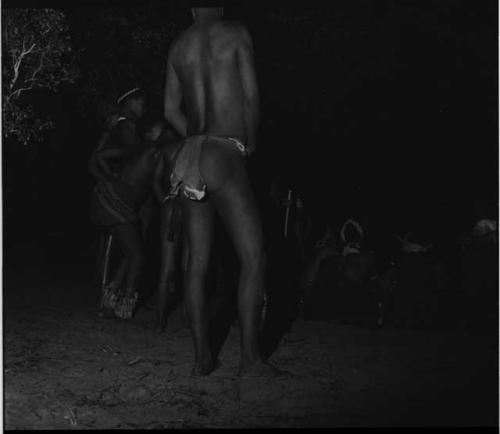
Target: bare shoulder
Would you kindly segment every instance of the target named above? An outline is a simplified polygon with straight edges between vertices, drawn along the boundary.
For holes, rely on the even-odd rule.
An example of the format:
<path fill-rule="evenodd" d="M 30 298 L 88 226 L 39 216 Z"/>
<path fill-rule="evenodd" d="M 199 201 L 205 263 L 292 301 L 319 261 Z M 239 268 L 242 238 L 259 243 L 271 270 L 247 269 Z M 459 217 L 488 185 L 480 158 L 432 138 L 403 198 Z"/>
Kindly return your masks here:
<path fill-rule="evenodd" d="M 168 53 L 168 57 L 171 61 L 181 53 L 192 38 L 193 34 L 192 26 L 183 31 L 174 38 L 170 45 Z"/>
<path fill-rule="evenodd" d="M 217 24 L 222 31 L 229 36 L 239 41 L 244 42 L 251 41 L 250 33 L 247 28 L 242 22 L 234 20 L 224 20 L 226 21 L 221 21 Z"/>
<path fill-rule="evenodd" d="M 243 47 L 251 47 L 252 45 L 250 35 L 245 25 L 237 21 L 232 21 L 226 20 L 224 21 L 220 21 L 214 24 L 210 32 L 210 40 L 212 45 L 218 53 L 225 55 L 231 56 L 238 50 Z"/>

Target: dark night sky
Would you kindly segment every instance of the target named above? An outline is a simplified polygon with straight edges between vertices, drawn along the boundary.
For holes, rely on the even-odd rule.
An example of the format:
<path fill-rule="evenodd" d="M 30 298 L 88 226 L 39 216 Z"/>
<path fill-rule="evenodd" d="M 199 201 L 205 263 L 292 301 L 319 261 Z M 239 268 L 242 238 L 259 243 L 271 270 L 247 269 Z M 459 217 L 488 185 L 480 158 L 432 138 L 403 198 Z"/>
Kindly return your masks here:
<path fill-rule="evenodd" d="M 260 7 L 240 2 L 230 8 L 229 15 L 246 23 L 254 39 L 256 60 L 263 102 L 263 120 L 259 153 L 252 164 L 256 173 L 266 173 L 265 180 L 278 171 L 287 173 L 315 209 L 325 209 L 332 215 L 346 215 L 360 201 L 373 219 L 413 218 L 443 223 L 449 219 L 464 223 L 472 200 L 483 196 L 497 198 L 498 94 L 497 2 L 483 0 L 479 2 L 456 0 L 341 0 L 294 3 L 267 3 Z M 3 6 L 62 6 L 67 11 L 74 39 L 85 30 L 81 6 L 86 6 L 86 19 L 99 12 L 101 6 L 155 8 L 167 17 L 188 26 L 190 18 L 184 2 L 150 1 L 75 1 L 3 1 Z M 76 174 L 85 179 L 83 193 L 91 182 L 86 172 L 86 159 L 93 146 L 86 143 L 79 152 L 63 150 L 74 165 L 68 176 Z M 65 100 L 71 113 L 71 124 L 63 128 L 69 146 L 82 122 L 74 108 L 79 89 L 72 89 Z"/>

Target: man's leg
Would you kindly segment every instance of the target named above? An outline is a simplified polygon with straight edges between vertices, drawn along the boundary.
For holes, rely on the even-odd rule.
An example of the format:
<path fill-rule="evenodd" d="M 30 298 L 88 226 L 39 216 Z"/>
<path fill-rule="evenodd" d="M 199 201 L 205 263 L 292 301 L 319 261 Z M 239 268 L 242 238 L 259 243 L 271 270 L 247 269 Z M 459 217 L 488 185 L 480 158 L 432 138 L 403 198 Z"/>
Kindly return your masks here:
<path fill-rule="evenodd" d="M 184 274 L 184 301 L 191 324 L 195 348 L 195 365 L 193 369 L 193 375 L 201 376 L 208 375 L 214 369 L 215 365 L 209 346 L 208 327 L 208 317 L 206 305 L 205 280 L 207 273 L 213 236 L 214 213 L 212 204 L 208 201 L 204 202 L 194 202 L 182 196 L 181 201 L 184 228 L 186 232 L 186 239 L 189 252 L 187 260 L 187 268 Z"/>
<path fill-rule="evenodd" d="M 118 244 L 127 262 L 128 267 L 125 274 L 124 285 L 125 295 L 128 297 L 132 296 L 135 291 L 137 291 L 140 276 L 144 262 L 143 243 L 139 226 L 134 224 L 119 225 L 113 230 Z"/>
<path fill-rule="evenodd" d="M 129 267 L 127 259 L 123 256 L 120 258 L 120 262 L 115 274 L 112 280 L 113 281 L 115 282 L 115 286 L 119 288 L 122 288 L 125 280 L 125 276 Z"/>
<path fill-rule="evenodd" d="M 166 324 L 166 313 L 167 305 L 172 302 L 175 283 L 174 281 L 176 272 L 176 256 L 178 243 L 177 240 L 169 240 L 171 229 L 172 231 L 172 202 L 163 205 L 161 209 L 161 221 L 160 226 L 161 248 L 160 273 L 157 292 L 158 296 L 157 303 L 157 319 L 155 327 L 160 332 L 164 331 Z"/>
<path fill-rule="evenodd" d="M 238 291 L 238 308 L 241 338 L 241 351 L 240 372 L 241 376 L 249 373 L 257 366 L 262 370 L 262 362 L 258 345 L 258 338 L 261 310 L 263 299 L 265 264 L 265 256 L 260 218 L 251 187 L 243 167 L 241 171 L 234 171 L 234 175 L 219 189 L 213 195 L 213 199 L 217 208 L 235 246 L 241 264 Z"/>
<path fill-rule="evenodd" d="M 164 331 L 166 324 L 166 310 L 172 303 L 176 294 L 175 281 L 177 270 L 177 256 L 179 244 L 179 240 L 171 241 L 167 240 L 167 236 L 163 236 L 162 239 L 161 256 L 160 275 L 158 287 L 158 301 L 157 328 L 160 332 Z"/>
<path fill-rule="evenodd" d="M 123 319 L 131 319 L 133 315 L 138 299 L 138 292 L 139 280 L 141 276 L 144 262 L 144 258 L 142 240 L 139 225 L 129 224 L 116 227 L 114 231 L 114 235 L 121 250 L 127 261 L 128 268 L 125 273 L 125 282 L 123 286 L 123 295 L 118 301 L 114 310 L 116 316 Z"/>

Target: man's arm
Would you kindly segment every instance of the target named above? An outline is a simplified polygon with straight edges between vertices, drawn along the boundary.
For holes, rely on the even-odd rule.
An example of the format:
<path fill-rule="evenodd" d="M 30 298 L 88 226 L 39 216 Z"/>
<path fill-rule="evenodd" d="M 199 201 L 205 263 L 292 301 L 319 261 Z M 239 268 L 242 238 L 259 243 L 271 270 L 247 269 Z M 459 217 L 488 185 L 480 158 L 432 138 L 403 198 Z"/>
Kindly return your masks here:
<path fill-rule="evenodd" d="M 88 167 L 89 171 L 93 177 L 97 180 L 99 180 L 103 181 L 107 180 L 111 173 L 107 173 L 105 168 L 103 169 L 100 160 L 99 162 L 97 156 L 95 153 L 91 156 Z"/>
<path fill-rule="evenodd" d="M 105 181 L 112 179 L 114 175 L 109 165 L 108 160 L 111 159 L 115 159 L 119 158 L 123 156 L 123 149 L 106 149 L 95 152 L 91 158 L 89 165 L 89 169 L 91 173 L 96 179 Z"/>
<path fill-rule="evenodd" d="M 93 177 L 99 180 L 108 180 L 114 176 L 114 175 L 107 161 L 109 159 L 119 158 L 123 156 L 123 150 L 118 148 L 109 148 L 110 130 L 116 127 L 120 138 L 120 142 L 124 145 L 136 144 L 140 140 L 136 131 L 135 123 L 130 120 L 126 119 L 119 122 L 117 116 L 113 115 L 109 121 L 108 130 L 101 134 L 96 149 L 93 153 L 89 161 L 88 168 Z"/>
<path fill-rule="evenodd" d="M 253 51 L 253 46 L 251 38 L 247 30 L 242 28 L 241 42 L 238 49 L 238 61 L 240 74 L 244 96 L 244 115 L 246 126 L 248 154 L 254 153 L 256 146 L 256 138 L 260 115 L 260 100 L 254 64 Z"/>
<path fill-rule="evenodd" d="M 109 138 L 109 132 L 105 131 L 100 137 L 96 149 L 92 154 L 89 161 L 88 165 L 88 169 L 92 176 L 97 179 L 101 180 L 105 177 L 100 168 L 98 163 L 97 156 L 98 152 L 102 150 L 106 145 Z"/>
<path fill-rule="evenodd" d="M 89 161 L 88 168 L 89 171 L 94 178 L 98 180 L 104 180 L 105 176 L 101 171 L 98 166 L 96 154 L 94 152 L 91 157 Z"/>
<path fill-rule="evenodd" d="M 171 61 L 172 55 L 172 49 L 168 55 L 167 64 L 166 81 L 164 99 L 164 116 L 174 127 L 182 137 L 187 137 L 187 120 L 181 109 L 182 95 L 182 91 L 179 79 Z"/>

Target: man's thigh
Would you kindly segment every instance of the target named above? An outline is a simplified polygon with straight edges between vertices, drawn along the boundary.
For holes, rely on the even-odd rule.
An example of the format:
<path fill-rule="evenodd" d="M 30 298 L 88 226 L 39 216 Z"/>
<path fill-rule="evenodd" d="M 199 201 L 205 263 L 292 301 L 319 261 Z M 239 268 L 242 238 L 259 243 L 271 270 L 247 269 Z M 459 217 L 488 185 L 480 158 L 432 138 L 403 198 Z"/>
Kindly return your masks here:
<path fill-rule="evenodd" d="M 189 268 L 198 266 L 207 267 L 208 265 L 213 238 L 214 214 L 214 209 L 210 200 L 205 200 L 200 202 L 191 200 L 185 197 L 181 197 L 180 201 L 182 213 L 184 234 L 183 265 Z"/>
<path fill-rule="evenodd" d="M 252 189 L 245 173 L 237 173 L 228 180 L 217 192 L 213 193 L 213 200 L 218 211 L 239 254 L 259 255 L 263 254 L 263 239 L 260 216 L 258 210 Z"/>

